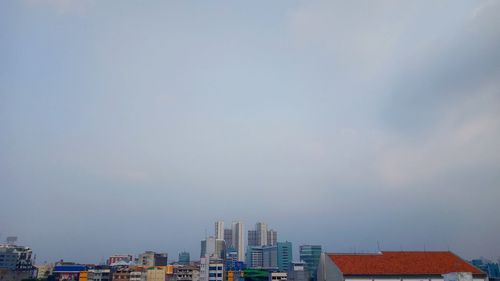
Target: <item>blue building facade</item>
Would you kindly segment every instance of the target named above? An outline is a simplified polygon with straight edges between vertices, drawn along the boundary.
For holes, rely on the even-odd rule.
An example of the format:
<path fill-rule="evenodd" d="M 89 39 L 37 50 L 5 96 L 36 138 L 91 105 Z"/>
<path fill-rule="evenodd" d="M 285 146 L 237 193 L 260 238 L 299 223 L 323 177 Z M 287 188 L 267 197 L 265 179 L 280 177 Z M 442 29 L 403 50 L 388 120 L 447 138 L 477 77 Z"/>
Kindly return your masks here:
<path fill-rule="evenodd" d="M 319 263 L 320 258 L 322 251 L 322 247 L 319 245 L 301 245 L 299 250 L 300 254 L 300 260 L 304 262 L 305 264 L 305 270 L 309 272 L 310 275 L 312 280 L 317 280 L 317 270 Z"/>
<path fill-rule="evenodd" d="M 277 260 L 278 270 L 281 272 L 286 272 L 290 269 L 292 261 L 293 261 L 293 252 L 292 243 L 288 241 L 284 241 L 286 242 L 277 242 L 276 246 L 277 248 Z"/>
<path fill-rule="evenodd" d="M 493 278 L 498 279 L 500 278 L 500 269 L 498 264 L 480 259 L 475 259 L 471 261 L 471 264 L 475 266 L 487 274 L 489 278 Z"/>

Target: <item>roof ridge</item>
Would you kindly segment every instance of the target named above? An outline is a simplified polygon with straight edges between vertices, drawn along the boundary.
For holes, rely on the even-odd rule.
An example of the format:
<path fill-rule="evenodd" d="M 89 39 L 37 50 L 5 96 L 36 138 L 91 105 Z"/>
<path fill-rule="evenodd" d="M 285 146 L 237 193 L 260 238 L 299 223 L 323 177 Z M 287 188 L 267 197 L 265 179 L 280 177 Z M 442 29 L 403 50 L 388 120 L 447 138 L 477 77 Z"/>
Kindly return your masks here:
<path fill-rule="evenodd" d="M 388 250 L 390 251 L 381 251 L 384 252 L 400 252 L 404 253 L 411 252 L 409 253 L 414 252 L 418 252 L 416 253 L 425 252 L 432 252 L 434 253 L 436 252 L 449 253 L 447 252 L 451 253 L 453 252 L 446 250 L 414 250 L 404 251 L 406 250 L 400 251 L 402 250 L 398 251 L 392 251 Z"/>
<path fill-rule="evenodd" d="M 390 251 L 377 253 L 332 253 L 328 254 L 329 258 L 336 264 L 344 274 L 383 274 L 387 275 L 416 274 L 441 274 L 460 271 L 472 272 L 474 274 L 484 274 L 482 271 L 473 266 L 457 255 L 449 251 Z"/>
<path fill-rule="evenodd" d="M 371 253 L 325 253 L 328 255 L 382 255 L 382 252 L 373 252 Z"/>

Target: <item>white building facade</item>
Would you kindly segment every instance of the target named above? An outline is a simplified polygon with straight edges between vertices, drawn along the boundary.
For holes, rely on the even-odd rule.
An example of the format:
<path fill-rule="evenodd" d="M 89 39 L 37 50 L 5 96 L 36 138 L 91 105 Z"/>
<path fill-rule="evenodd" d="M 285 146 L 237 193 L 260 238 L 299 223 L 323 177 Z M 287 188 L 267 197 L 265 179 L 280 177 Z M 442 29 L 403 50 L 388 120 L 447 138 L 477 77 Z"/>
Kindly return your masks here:
<path fill-rule="evenodd" d="M 232 227 L 232 242 L 233 246 L 237 252 L 238 254 L 238 261 L 243 261 L 245 260 L 244 239 L 244 230 L 243 223 L 238 221 L 237 222 L 233 222 Z"/>
<path fill-rule="evenodd" d="M 215 260 L 211 259 L 208 257 L 202 257 L 200 261 L 200 273 L 199 280 L 202 281 L 223 281 L 225 280 L 224 275 L 224 265 L 222 261 L 223 260 Z"/>
<path fill-rule="evenodd" d="M 219 240 L 224 240 L 224 222 L 222 221 L 218 221 L 216 222 L 215 223 L 215 238 Z"/>

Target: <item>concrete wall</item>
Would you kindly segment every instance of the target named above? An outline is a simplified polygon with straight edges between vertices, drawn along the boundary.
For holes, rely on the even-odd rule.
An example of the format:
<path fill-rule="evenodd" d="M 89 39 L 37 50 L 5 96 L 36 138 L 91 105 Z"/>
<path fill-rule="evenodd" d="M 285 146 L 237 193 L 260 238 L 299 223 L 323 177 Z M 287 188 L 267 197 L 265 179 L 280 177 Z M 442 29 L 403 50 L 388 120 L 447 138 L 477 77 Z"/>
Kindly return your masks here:
<path fill-rule="evenodd" d="M 317 280 L 320 281 L 344 281 L 344 277 L 342 273 L 339 269 L 328 256 L 324 253 L 322 253 L 320 259 L 320 260 L 317 271 Z"/>
<path fill-rule="evenodd" d="M 444 278 L 406 278 L 402 277 L 386 278 L 351 278 L 347 277 L 344 281 L 444 281 Z M 474 278 L 473 281 L 488 281 L 487 278 Z"/>
<path fill-rule="evenodd" d="M 5 281 L 22 281 L 20 280 L 31 278 L 33 274 L 31 271 L 16 271 L 12 270 L 0 269 L 0 280 Z"/>

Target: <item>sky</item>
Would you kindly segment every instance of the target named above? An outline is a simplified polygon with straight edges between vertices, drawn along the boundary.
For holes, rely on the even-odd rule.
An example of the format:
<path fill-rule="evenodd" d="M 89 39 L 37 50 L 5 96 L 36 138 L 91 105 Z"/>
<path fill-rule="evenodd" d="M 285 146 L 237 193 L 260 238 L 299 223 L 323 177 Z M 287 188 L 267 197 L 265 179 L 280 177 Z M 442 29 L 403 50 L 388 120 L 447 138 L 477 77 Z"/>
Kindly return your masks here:
<path fill-rule="evenodd" d="M 96 263 L 113 254 L 136 254 L 146 250 L 167 251 L 173 261 L 183 249 L 198 257 L 202 238 L 213 233 L 215 220 L 242 221 L 247 231 L 259 220 L 277 230 L 279 240 L 293 241 L 295 248 L 302 244 L 320 244 L 328 252 L 365 252 L 381 250 L 450 250 L 465 258 L 500 256 L 500 9 L 500 1 L 469 1 L 465 0 L 421 1 L 182 1 L 0 0 L 0 241 L 13 234 L 37 253 L 37 262 L 60 260 Z"/>

